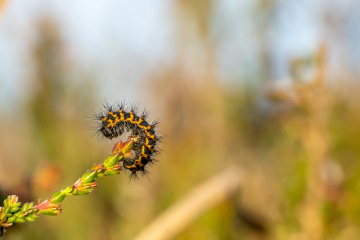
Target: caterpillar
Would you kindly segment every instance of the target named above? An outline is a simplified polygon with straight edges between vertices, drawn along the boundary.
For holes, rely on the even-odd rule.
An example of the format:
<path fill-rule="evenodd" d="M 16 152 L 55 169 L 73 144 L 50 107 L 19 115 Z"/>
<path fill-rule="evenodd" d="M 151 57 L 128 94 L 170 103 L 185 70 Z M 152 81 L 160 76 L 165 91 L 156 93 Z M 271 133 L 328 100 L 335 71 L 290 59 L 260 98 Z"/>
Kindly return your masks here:
<path fill-rule="evenodd" d="M 147 119 L 150 113 L 149 111 L 145 109 L 139 115 L 138 105 L 132 104 L 128 107 L 124 102 L 120 102 L 113 105 L 107 103 L 103 104 L 103 108 L 101 112 L 93 115 L 97 123 L 96 130 L 96 134 L 104 137 L 110 139 L 116 138 L 121 135 L 126 131 L 131 133 L 131 137 L 134 141 L 132 149 L 134 153 L 134 158 L 126 158 L 123 162 L 123 167 L 132 173 L 130 175 L 130 180 L 133 178 L 138 179 L 137 175 L 138 171 L 145 175 L 149 172 L 144 168 L 148 164 L 152 164 L 156 161 L 154 157 L 159 154 L 159 143 L 162 143 L 163 136 L 157 134 L 155 130 L 159 122 L 155 121 L 149 123 Z"/>

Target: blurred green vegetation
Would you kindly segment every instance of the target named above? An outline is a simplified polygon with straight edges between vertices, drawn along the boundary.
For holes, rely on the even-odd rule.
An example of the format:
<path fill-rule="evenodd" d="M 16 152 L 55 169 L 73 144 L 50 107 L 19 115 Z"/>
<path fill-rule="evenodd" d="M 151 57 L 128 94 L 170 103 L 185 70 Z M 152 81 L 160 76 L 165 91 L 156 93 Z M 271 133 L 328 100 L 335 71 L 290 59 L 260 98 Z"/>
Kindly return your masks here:
<path fill-rule="evenodd" d="M 232 164 L 240 164 L 247 173 L 247 178 L 238 195 L 208 211 L 175 239 L 358 239 L 360 220 L 360 168 L 358 160 L 360 156 L 360 123 L 359 86 L 353 83 L 345 84 L 341 82 L 326 84 L 327 63 L 326 46 L 311 56 L 296 59 L 290 65 L 293 76 L 289 87 L 275 87 L 262 84 L 220 83 L 216 69 L 215 47 L 209 35 L 209 14 L 213 7 L 212 1 L 178 1 L 180 14 L 183 18 L 180 24 L 185 50 L 188 38 L 200 38 L 206 55 L 206 62 L 192 75 L 184 72 L 185 56 L 179 54 L 173 67 L 159 69 L 155 75 L 150 76 L 146 88 L 149 100 L 159 107 L 150 116 L 161 120 L 160 132 L 166 137 L 158 163 L 150 169 L 150 182 L 145 177 L 129 184 L 125 174 L 98 180 L 99 186 L 90 196 L 67 198 L 63 204 L 63 213 L 56 217 L 43 216 L 34 223 L 26 223 L 11 227 L 3 239 L 132 239 L 158 215 L 194 187 Z M 111 149 L 114 142 L 99 142 L 91 136 L 90 108 L 104 101 L 96 96 L 96 82 L 89 81 L 85 89 L 69 89 L 69 79 L 66 74 L 70 62 L 66 59 L 66 49 L 54 22 L 46 18 L 39 22 L 39 34 L 32 53 L 34 74 L 31 78 L 33 88 L 31 94 L 14 119 L 1 118 L 0 154 L 1 172 L 0 195 L 2 199 L 9 194 L 17 194 L 22 202 L 47 198 L 56 190 L 73 183 L 87 169 L 94 163 L 101 163 Z M 196 22 L 197 34 L 189 33 L 186 26 Z M 259 11 L 271 12 L 267 6 L 260 3 Z M 310 65 L 315 72 L 309 77 L 305 73 Z M 264 76 L 269 71 L 264 57 Z"/>

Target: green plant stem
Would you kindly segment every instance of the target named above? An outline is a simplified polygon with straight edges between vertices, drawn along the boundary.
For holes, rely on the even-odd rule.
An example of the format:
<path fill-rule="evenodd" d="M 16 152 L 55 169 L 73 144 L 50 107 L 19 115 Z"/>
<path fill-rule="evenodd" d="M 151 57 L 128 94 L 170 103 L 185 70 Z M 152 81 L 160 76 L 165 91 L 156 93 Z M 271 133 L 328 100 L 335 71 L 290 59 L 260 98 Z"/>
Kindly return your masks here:
<path fill-rule="evenodd" d="M 127 142 L 122 143 L 122 141 L 117 142 L 114 146 L 112 153 L 104 160 L 103 164 L 93 165 L 91 169 L 85 172 L 82 177 L 77 180 L 74 184 L 69 186 L 64 189 L 55 192 L 51 197 L 40 203 L 40 198 L 36 206 L 34 202 L 26 203 L 21 206 L 21 202 L 18 201 L 18 197 L 15 195 L 8 196 L 4 201 L 4 206 L 0 208 L 0 237 L 2 234 L 4 229 L 9 227 L 16 223 L 21 223 L 27 221 L 32 222 L 39 218 L 39 214 L 55 216 L 62 212 L 61 203 L 65 198 L 74 195 L 86 195 L 92 192 L 97 187 L 96 178 L 120 174 L 122 167 L 118 164 L 124 160 L 124 156 L 131 157 L 131 151 L 134 141 L 129 137 Z"/>

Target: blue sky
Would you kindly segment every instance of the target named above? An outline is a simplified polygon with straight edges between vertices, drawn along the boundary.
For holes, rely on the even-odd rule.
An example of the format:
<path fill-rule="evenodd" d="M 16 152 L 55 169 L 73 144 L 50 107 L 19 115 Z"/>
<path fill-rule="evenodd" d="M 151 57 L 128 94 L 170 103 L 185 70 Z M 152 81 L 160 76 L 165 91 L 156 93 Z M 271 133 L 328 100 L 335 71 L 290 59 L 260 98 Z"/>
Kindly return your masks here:
<path fill-rule="evenodd" d="M 99 97 L 111 95 L 117 85 L 121 83 L 121 93 L 124 98 L 131 97 L 138 84 L 154 69 L 166 65 L 171 65 L 177 50 L 175 1 L 163 0 L 105 0 L 101 1 L 93 0 L 11 0 L 0 23 L 0 107 L 8 106 L 10 102 L 20 101 L 18 96 L 26 96 L 29 82 L 27 80 L 31 73 L 28 50 L 35 38 L 34 25 L 37 19 L 45 14 L 52 16 L 59 21 L 61 32 L 68 45 L 70 54 L 77 67 L 93 73 L 97 81 L 103 81 Z M 274 10 L 275 17 L 268 25 L 265 33 L 269 40 L 267 44 L 271 51 L 273 75 L 268 78 L 286 78 L 288 73 L 286 63 L 291 57 L 312 54 L 326 35 L 323 31 L 322 18 L 322 11 L 331 8 L 346 12 L 359 1 L 355 0 L 334 1 L 318 0 L 278 0 Z M 218 44 L 217 54 L 222 78 L 226 81 L 240 79 L 239 76 L 256 75 L 259 58 L 259 27 L 262 21 L 267 21 L 266 17 L 256 15 L 254 5 L 257 1 L 245 0 L 217 0 L 215 6 L 212 33 Z M 357 32 L 351 31 L 352 40 L 359 36 Z M 125 84 L 118 79 L 126 79 Z"/>
<path fill-rule="evenodd" d="M 15 99 L 26 94 L 27 79 L 31 71 L 28 67 L 29 56 L 28 49 L 35 37 L 33 29 L 37 18 L 45 14 L 52 16 L 59 21 L 62 34 L 68 45 L 71 57 L 78 67 L 90 71 L 96 72 L 104 79 L 125 78 L 129 80 L 126 87 L 131 89 L 133 84 L 140 79 L 144 71 L 136 71 L 137 67 L 148 68 L 160 61 L 166 61 L 168 53 L 165 49 L 169 49 L 170 25 L 171 12 L 167 0 L 160 0 L 146 1 L 142 0 L 126 1 L 97 1 L 93 0 L 87 1 L 41 1 L 11 0 L 0 24 L 0 101 L 8 105 L 9 99 Z M 103 95 L 109 90 L 105 87 Z M 124 93 L 132 91 L 124 89 Z"/>

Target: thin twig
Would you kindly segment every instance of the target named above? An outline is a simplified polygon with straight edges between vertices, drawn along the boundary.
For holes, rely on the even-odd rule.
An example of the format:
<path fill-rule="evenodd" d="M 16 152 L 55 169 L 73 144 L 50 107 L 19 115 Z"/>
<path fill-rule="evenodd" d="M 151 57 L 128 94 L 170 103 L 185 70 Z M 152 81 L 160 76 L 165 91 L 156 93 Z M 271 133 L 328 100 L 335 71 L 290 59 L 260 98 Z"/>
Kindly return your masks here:
<path fill-rule="evenodd" d="M 125 160 L 124 156 L 129 156 L 131 150 L 135 142 L 129 137 L 127 142 L 123 143 L 120 141 L 116 143 L 111 154 L 105 159 L 103 164 L 94 164 L 92 168 L 84 173 L 82 177 L 77 180 L 74 184 L 69 186 L 64 189 L 55 192 L 52 196 L 41 203 L 39 198 L 38 204 L 32 202 L 21 205 L 21 203 L 16 195 L 9 195 L 4 201 L 4 206 L 0 208 L 0 238 L 3 233 L 5 228 L 11 227 L 16 223 L 22 223 L 26 221 L 32 222 L 38 219 L 40 214 L 55 216 L 62 212 L 61 203 L 65 198 L 75 195 L 86 195 L 92 192 L 97 187 L 97 183 L 94 181 L 99 177 L 110 176 L 119 174 L 123 170 L 119 163 Z"/>

